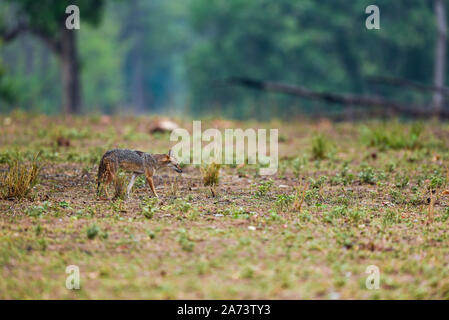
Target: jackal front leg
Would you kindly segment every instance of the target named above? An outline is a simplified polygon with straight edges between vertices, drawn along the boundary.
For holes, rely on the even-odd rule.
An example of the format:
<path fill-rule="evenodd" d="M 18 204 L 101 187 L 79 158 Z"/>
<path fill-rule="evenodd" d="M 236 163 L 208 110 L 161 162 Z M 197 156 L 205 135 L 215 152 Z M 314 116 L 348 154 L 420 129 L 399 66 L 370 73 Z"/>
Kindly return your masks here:
<path fill-rule="evenodd" d="M 158 199 L 158 196 L 156 192 L 155 187 L 154 185 L 152 176 L 146 175 L 146 179 L 152 191 L 156 198 L 157 197 Z"/>

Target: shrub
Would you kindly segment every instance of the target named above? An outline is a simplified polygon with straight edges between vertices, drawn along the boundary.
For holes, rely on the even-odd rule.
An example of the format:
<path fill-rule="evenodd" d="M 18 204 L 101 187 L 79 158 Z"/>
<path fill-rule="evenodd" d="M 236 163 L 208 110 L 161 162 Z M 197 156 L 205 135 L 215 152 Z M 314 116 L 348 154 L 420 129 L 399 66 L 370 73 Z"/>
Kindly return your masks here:
<path fill-rule="evenodd" d="M 400 222 L 400 218 L 398 213 L 395 211 L 390 209 L 389 208 L 383 216 L 382 223 L 384 226 L 389 225 L 391 225 Z"/>
<path fill-rule="evenodd" d="M 142 202 L 141 207 L 141 212 L 144 217 L 148 219 L 154 218 L 153 217 L 154 215 L 159 209 L 157 205 L 157 198 L 151 198 Z"/>
<path fill-rule="evenodd" d="M 330 179 L 330 183 L 333 185 L 342 185 L 346 186 L 352 183 L 354 178 L 354 174 L 350 173 L 348 168 L 346 164 L 341 172 L 337 172 L 335 176 Z"/>
<path fill-rule="evenodd" d="M 373 128 L 364 127 L 362 130 L 362 138 L 368 146 L 377 147 L 381 150 L 390 149 L 416 149 L 422 147 L 424 144 L 421 138 L 423 130 L 423 126 L 419 123 L 414 123 L 408 131 L 404 130 L 403 127 L 398 124 L 388 125 L 377 126 Z"/>
<path fill-rule="evenodd" d="M 100 230 L 100 228 L 95 224 L 93 224 L 89 226 L 86 231 L 88 239 L 93 239 L 99 234 Z"/>
<path fill-rule="evenodd" d="M 319 189 L 323 186 L 327 179 L 327 177 L 325 176 L 321 176 L 317 179 L 319 180 L 316 180 L 312 178 L 309 179 L 310 187 L 312 189 Z"/>
<path fill-rule="evenodd" d="M 296 191 L 293 204 L 293 208 L 298 212 L 301 212 L 301 209 L 305 199 L 306 192 L 308 188 L 308 185 L 303 186 L 305 187 L 296 186 L 295 189 Z"/>
<path fill-rule="evenodd" d="M 182 250 L 190 252 L 193 251 L 194 247 L 194 242 L 192 242 L 187 232 L 184 228 L 179 228 L 177 234 L 177 241 L 180 245 L 182 249 Z"/>
<path fill-rule="evenodd" d="M 48 208 L 48 202 L 44 202 L 42 205 L 36 206 L 32 206 L 26 209 L 25 213 L 29 216 L 38 217 L 47 212 Z"/>
<path fill-rule="evenodd" d="M 261 182 L 259 185 L 255 185 L 253 186 L 257 186 L 257 190 L 256 195 L 260 197 L 266 195 L 270 190 L 273 184 L 274 183 L 272 179 L 269 179 L 269 180 Z"/>
<path fill-rule="evenodd" d="M 299 178 L 300 173 L 303 167 L 303 160 L 298 157 L 294 159 L 292 163 L 293 171 L 294 174 L 296 178 Z"/>
<path fill-rule="evenodd" d="M 375 184 L 375 173 L 373 168 L 371 167 L 365 167 L 359 172 L 358 176 L 360 180 L 361 183 L 371 184 Z"/>
<path fill-rule="evenodd" d="M 278 210 L 282 212 L 284 211 L 288 211 L 291 205 L 295 199 L 295 195 L 291 195 L 281 194 L 277 196 L 277 199 L 275 203 Z"/>
<path fill-rule="evenodd" d="M 179 187 L 180 183 L 179 183 L 177 178 L 174 178 L 176 179 L 170 181 L 168 185 L 168 187 L 167 196 L 171 196 L 172 197 L 177 198 L 179 194 Z"/>
<path fill-rule="evenodd" d="M 355 223 L 357 223 L 366 217 L 366 214 L 365 210 L 361 209 L 355 208 L 354 209 L 350 209 L 348 212 L 348 216 L 349 220 Z"/>
<path fill-rule="evenodd" d="M 217 185 L 219 181 L 219 173 L 221 165 L 214 162 L 212 162 L 212 163 L 205 167 L 206 168 L 201 168 L 201 170 L 204 186 L 210 186 Z"/>
<path fill-rule="evenodd" d="M 338 206 L 336 207 L 335 207 L 330 211 L 323 214 L 324 221 L 329 223 L 333 223 L 334 219 L 337 219 L 346 216 L 347 212 L 348 211 L 347 206 Z"/>
<path fill-rule="evenodd" d="M 406 175 L 402 175 L 400 176 L 396 176 L 396 184 L 395 182 L 396 187 L 402 189 L 406 187 L 409 183 L 409 177 Z"/>
<path fill-rule="evenodd" d="M 446 222 L 449 218 L 449 206 L 448 208 L 446 208 L 445 212 L 437 219 L 442 222 Z"/>
<path fill-rule="evenodd" d="M 0 177 L 1 188 L 0 193 L 1 198 L 5 199 L 12 198 L 18 198 L 18 199 L 26 197 L 34 186 L 38 183 L 38 176 L 40 171 L 40 167 L 37 161 L 38 153 L 30 163 L 25 163 L 21 161 L 18 157 L 13 161 L 9 167 L 9 169 L 6 173 L 2 173 Z"/>
<path fill-rule="evenodd" d="M 313 159 L 324 159 L 326 158 L 329 151 L 329 140 L 324 135 L 320 134 L 313 136 L 312 143 L 312 155 Z"/>

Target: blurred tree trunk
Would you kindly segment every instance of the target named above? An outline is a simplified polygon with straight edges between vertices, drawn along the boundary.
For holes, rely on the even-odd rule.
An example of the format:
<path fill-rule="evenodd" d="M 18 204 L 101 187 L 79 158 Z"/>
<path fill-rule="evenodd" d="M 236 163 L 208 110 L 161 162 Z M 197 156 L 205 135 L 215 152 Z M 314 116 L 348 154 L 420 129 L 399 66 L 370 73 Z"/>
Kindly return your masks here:
<path fill-rule="evenodd" d="M 361 93 L 364 91 L 363 84 L 362 76 L 360 72 L 360 67 L 357 61 L 359 61 L 355 55 L 355 51 L 351 50 L 350 43 L 348 36 L 345 32 L 337 32 L 335 36 L 336 40 L 335 44 L 339 55 L 343 65 L 351 80 L 351 82 L 355 93 Z"/>
<path fill-rule="evenodd" d="M 434 87 L 443 87 L 445 84 L 446 60 L 447 31 L 447 24 L 444 0 L 435 0 L 435 11 L 437 26 L 437 40 L 435 52 L 434 73 Z M 438 113 L 442 109 L 444 100 L 443 95 L 440 91 L 435 91 L 433 95 L 433 107 L 435 112 Z"/>
<path fill-rule="evenodd" d="M 133 49 L 133 56 L 134 58 L 132 62 L 132 74 L 131 91 L 131 95 L 132 103 L 134 106 L 137 113 L 140 114 L 144 112 L 145 108 L 145 83 L 143 69 L 143 62 L 142 51 L 139 45 Z"/>
<path fill-rule="evenodd" d="M 29 41 L 23 41 L 26 39 L 22 38 L 20 44 L 20 45 L 23 49 L 25 61 L 25 74 L 30 76 L 33 72 L 34 57 L 35 49 L 33 44 Z"/>
<path fill-rule="evenodd" d="M 136 113 L 140 114 L 145 112 L 149 104 L 147 90 L 146 92 L 144 46 L 146 35 L 146 27 L 144 23 L 146 19 L 144 12 L 143 2 L 139 0 L 134 0 L 126 15 L 123 35 L 132 43 L 129 53 L 128 59 L 130 68 L 130 85 L 129 90 L 131 103 Z"/>
<path fill-rule="evenodd" d="M 31 27 L 26 25 L 18 25 L 17 27 L 9 32 L 4 32 L 0 34 L 0 38 L 6 42 L 12 41 L 22 33 L 30 32 L 31 33 L 40 39 L 48 46 L 50 50 L 58 56 L 61 62 L 61 74 L 63 93 L 63 111 L 66 113 L 75 114 L 81 112 L 81 95 L 80 72 L 79 58 L 76 39 L 76 30 L 67 30 L 64 25 L 60 30 L 60 35 L 56 37 L 40 29 Z"/>
<path fill-rule="evenodd" d="M 81 98 L 80 69 L 76 38 L 76 31 L 66 29 L 64 26 L 61 30 L 60 49 L 61 70 L 63 94 L 63 109 L 65 113 L 76 114 L 81 112 Z"/>

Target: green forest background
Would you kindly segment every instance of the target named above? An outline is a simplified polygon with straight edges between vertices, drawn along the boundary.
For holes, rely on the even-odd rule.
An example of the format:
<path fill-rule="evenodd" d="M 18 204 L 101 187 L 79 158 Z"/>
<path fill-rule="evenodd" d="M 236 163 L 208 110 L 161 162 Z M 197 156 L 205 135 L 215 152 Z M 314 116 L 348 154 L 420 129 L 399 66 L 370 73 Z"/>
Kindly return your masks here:
<path fill-rule="evenodd" d="M 434 1 L 418 0 L 396 1 L 386 0 L 319 0 L 164 0 L 94 1 L 96 6 L 86 0 L 80 2 L 81 29 L 76 32 L 80 61 L 83 113 L 159 113 L 183 115 L 214 115 L 242 119 L 251 118 L 266 119 L 274 117 L 285 118 L 304 113 L 341 112 L 342 106 L 278 94 L 225 85 L 223 79 L 240 76 L 300 85 L 312 90 L 367 95 L 378 95 L 406 103 L 410 102 L 424 104 L 431 100 L 431 92 L 386 85 L 371 80 L 376 77 L 390 77 L 432 85 L 433 80 L 436 33 Z M 27 33 L 10 41 L 0 42 L 0 112 L 8 112 L 15 108 L 51 114 L 61 113 L 61 98 L 60 61 L 39 38 Z M 32 23 L 40 24 L 48 22 L 49 9 L 56 3 L 67 5 L 78 1 L 40 1 L 37 10 L 31 1 L 12 1 L 0 0 L 0 25 L 3 30 L 17 22 L 18 16 L 28 14 Z M 381 30 L 369 30 L 365 27 L 366 7 L 371 4 L 379 5 Z"/>

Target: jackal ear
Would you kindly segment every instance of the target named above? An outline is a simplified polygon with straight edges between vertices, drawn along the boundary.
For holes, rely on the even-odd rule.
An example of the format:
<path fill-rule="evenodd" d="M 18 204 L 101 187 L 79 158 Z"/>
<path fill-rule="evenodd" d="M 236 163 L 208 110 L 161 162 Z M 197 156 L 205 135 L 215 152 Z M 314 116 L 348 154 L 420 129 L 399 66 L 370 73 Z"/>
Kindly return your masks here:
<path fill-rule="evenodd" d="M 171 157 L 172 156 L 172 152 L 171 148 L 168 152 L 168 156 Z"/>

